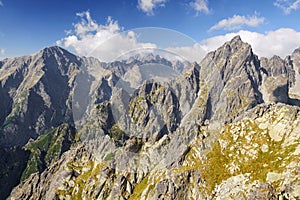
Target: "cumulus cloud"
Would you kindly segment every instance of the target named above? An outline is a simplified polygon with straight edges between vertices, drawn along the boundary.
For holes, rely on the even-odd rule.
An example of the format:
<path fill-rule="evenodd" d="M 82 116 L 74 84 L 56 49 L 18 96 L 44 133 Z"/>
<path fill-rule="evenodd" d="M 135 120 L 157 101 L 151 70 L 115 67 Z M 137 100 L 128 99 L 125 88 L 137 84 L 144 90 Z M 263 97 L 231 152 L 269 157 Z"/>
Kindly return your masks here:
<path fill-rule="evenodd" d="M 300 6 L 300 0 L 276 0 L 274 4 L 276 7 L 281 8 L 284 12 L 285 14 L 289 14 L 292 12 L 290 11 L 297 10 Z"/>
<path fill-rule="evenodd" d="M 166 2 L 168 1 L 166 0 L 138 0 L 138 8 L 140 9 L 148 15 L 154 15 L 154 14 L 153 10 L 158 7 L 164 7 Z"/>
<path fill-rule="evenodd" d="M 254 53 L 261 57 L 266 57 L 270 58 L 274 55 L 277 55 L 283 58 L 292 53 L 296 48 L 300 47 L 300 33 L 292 29 L 288 28 L 282 28 L 274 31 L 270 31 L 263 34 L 260 33 L 243 30 L 237 32 L 229 33 L 225 35 L 218 36 L 207 39 L 200 42 L 202 48 L 207 51 L 211 51 L 215 50 L 227 41 L 231 40 L 235 35 L 240 35 L 242 40 L 248 43 L 252 46 Z"/>
<path fill-rule="evenodd" d="M 173 60 L 175 58 L 178 60 L 186 60 L 190 62 L 200 62 L 204 57 L 207 53 L 207 52 L 199 43 L 195 43 L 195 44 L 191 46 L 175 47 L 171 47 L 164 49 L 167 51 L 173 54 L 178 56 L 173 57 Z M 168 59 L 172 59 L 172 58 L 168 58 Z"/>
<path fill-rule="evenodd" d="M 224 19 L 220 21 L 209 29 L 209 31 L 220 30 L 218 29 L 230 30 L 234 30 L 239 29 L 245 26 L 255 27 L 263 23 L 264 23 L 265 19 L 263 17 L 259 17 L 255 15 L 246 17 L 247 16 L 234 15 L 234 16 L 230 18 Z"/>
<path fill-rule="evenodd" d="M 68 32 L 65 38 L 57 41 L 57 44 L 75 52 L 76 53 L 82 56 L 92 56 L 97 58 L 102 61 L 109 62 L 116 60 L 125 59 L 136 54 L 151 53 L 159 50 L 167 55 L 171 56 L 172 59 L 177 58 L 192 61 L 199 61 L 210 51 L 215 50 L 226 42 L 231 40 L 235 35 L 240 35 L 243 41 L 248 43 L 252 46 L 254 53 L 261 57 L 266 57 L 270 58 L 274 55 L 278 55 L 283 58 L 292 53 L 296 48 L 300 47 L 300 33 L 290 28 L 283 28 L 264 33 L 260 33 L 243 30 L 209 38 L 196 43 L 197 42 L 183 44 L 176 46 L 170 44 L 170 46 L 164 45 L 162 50 L 160 46 L 161 38 L 157 42 L 153 41 L 145 41 L 141 42 L 142 33 L 134 30 L 124 32 L 122 27 L 118 23 L 109 17 L 104 25 L 99 24 L 94 20 L 92 18 L 89 12 L 77 13 L 81 20 L 74 25 L 74 29 Z M 5 50 L 0 50 L 0 56 L 5 54 Z M 173 34 L 170 30 L 167 34 Z"/>
<path fill-rule="evenodd" d="M 195 0 L 191 2 L 190 3 L 191 7 L 196 11 L 198 12 L 196 13 L 203 12 L 206 14 L 210 13 L 210 9 L 208 7 L 208 0 Z"/>
<path fill-rule="evenodd" d="M 57 44 L 66 48 L 74 51 L 78 54 L 84 56 L 92 56 L 97 58 L 102 61 L 109 62 L 113 61 L 126 54 L 130 52 L 134 51 L 138 49 L 149 49 L 156 48 L 156 44 L 146 43 L 139 43 L 137 40 L 137 35 L 132 31 L 123 32 L 123 28 L 119 26 L 118 22 L 111 19 L 109 16 L 105 25 L 98 24 L 95 20 L 92 19 L 89 11 L 84 12 L 76 14 L 80 17 L 81 21 L 75 24 L 74 25 L 74 31 L 68 31 L 68 35 L 64 38 L 56 42 Z"/>

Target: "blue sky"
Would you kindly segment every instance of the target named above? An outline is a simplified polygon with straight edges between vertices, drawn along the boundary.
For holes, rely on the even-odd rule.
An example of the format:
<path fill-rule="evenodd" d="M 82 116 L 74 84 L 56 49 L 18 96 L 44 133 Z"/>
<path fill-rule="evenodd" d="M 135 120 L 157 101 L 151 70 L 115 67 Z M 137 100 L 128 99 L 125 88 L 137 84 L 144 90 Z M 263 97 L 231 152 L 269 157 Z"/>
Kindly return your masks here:
<path fill-rule="evenodd" d="M 86 39 L 87 35 L 81 35 L 76 29 L 76 25 L 89 27 L 94 24 L 98 25 L 83 34 L 117 34 L 121 32 L 137 28 L 150 27 L 161 27 L 177 31 L 186 35 L 199 43 L 200 47 L 206 50 L 212 50 L 236 34 L 240 34 L 244 40 L 254 46 L 254 51 L 262 56 L 270 56 L 273 50 L 282 57 L 291 52 L 292 48 L 300 47 L 300 0 L 266 0 L 262 1 L 254 0 L 250 1 L 232 0 L 184 0 L 180 1 L 172 0 L 132 0 L 128 1 L 122 0 L 59 0 L 0 0 L 0 58 L 31 54 L 45 47 L 58 44 L 71 51 L 83 55 L 87 54 L 82 44 L 88 42 Z M 70 36 L 77 36 L 77 41 L 70 42 Z M 279 43 L 279 47 L 270 48 L 271 43 Z M 104 31 L 114 25 L 116 29 L 106 32 Z M 267 47 L 256 47 L 260 44 Z M 263 41 L 267 41 L 264 45 Z"/>

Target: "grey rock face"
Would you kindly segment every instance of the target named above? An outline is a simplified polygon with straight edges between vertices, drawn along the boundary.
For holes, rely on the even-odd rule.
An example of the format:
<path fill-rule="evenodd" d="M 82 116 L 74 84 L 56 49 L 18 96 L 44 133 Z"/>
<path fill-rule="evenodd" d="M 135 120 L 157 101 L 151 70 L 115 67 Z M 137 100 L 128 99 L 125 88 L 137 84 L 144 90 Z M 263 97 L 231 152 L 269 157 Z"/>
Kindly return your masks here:
<path fill-rule="evenodd" d="M 245 113 L 245 117 L 231 124 L 226 125 L 217 130 L 207 130 L 203 127 L 186 150 L 180 151 L 172 145 L 178 138 L 166 135 L 155 143 L 146 142 L 138 152 L 133 154 L 126 150 L 120 149 L 102 159 L 98 160 L 83 146 L 78 146 L 64 154 L 62 158 L 41 174 L 35 174 L 12 191 L 11 197 L 15 198 L 26 197 L 33 199 L 40 197 L 55 198 L 68 198 L 72 197 L 110 199 L 196 199 L 211 198 L 215 197 L 220 199 L 237 198 L 247 199 L 276 198 L 283 196 L 293 199 L 299 198 L 298 167 L 297 161 L 299 152 L 299 136 L 297 132 L 299 128 L 299 108 L 280 104 L 267 105 L 263 104 Z M 216 134 L 220 136 L 212 143 L 212 147 L 205 151 L 201 148 L 200 142 L 208 143 Z M 172 148 L 177 154 L 172 153 L 171 163 L 163 161 Z M 31 186 L 31 190 L 24 194 L 23 189 Z M 263 170 L 252 170 L 261 168 L 263 164 L 269 166 Z M 205 139 L 201 136 L 206 132 L 210 133 Z M 277 164 L 282 166 L 276 169 Z M 278 160 L 282 155 L 287 155 Z M 221 172 L 220 176 L 214 175 Z M 287 133 L 285 137 L 281 134 Z M 260 154 L 260 149 L 264 155 Z M 222 159 L 227 157 L 231 159 Z"/>
<path fill-rule="evenodd" d="M 299 106 L 300 105 L 298 92 L 299 86 L 299 77 L 300 79 L 299 72 L 299 51 L 295 50 L 291 56 L 287 56 L 284 60 L 277 56 L 275 56 L 270 59 L 262 58 L 261 61 L 261 72 L 263 79 L 260 89 L 262 91 L 264 100 L 266 102 L 279 102 L 286 103 Z"/>
<path fill-rule="evenodd" d="M 295 50 L 291 56 L 286 58 L 286 61 L 287 63 L 290 67 L 292 69 L 289 77 L 289 95 L 291 99 L 300 99 L 299 97 L 300 79 L 300 52 L 299 48 Z"/>
<path fill-rule="evenodd" d="M 4 61 L 0 71 L 2 88 L 1 92 L 3 99 L 7 99 L 4 104 L 6 108 L 4 113 L 1 116 L 1 145 L 8 146 L 23 146 L 27 142 L 29 138 L 35 138 L 51 127 L 55 127 L 64 122 L 72 122 L 72 119 L 70 95 L 72 86 L 72 81 L 80 64 L 80 59 L 64 50 L 58 47 L 51 47 L 43 50 L 33 56 L 17 58 L 13 61 L 9 59 Z M 18 134 L 22 132 L 24 134 Z"/>
<path fill-rule="evenodd" d="M 240 113 L 258 104 L 263 102 L 262 95 L 258 88 L 261 81 L 261 76 L 259 72 L 259 60 L 253 53 L 249 44 L 243 43 L 239 37 L 237 36 L 214 52 L 209 53 L 200 64 L 201 68 L 202 91 L 200 90 L 203 94 L 199 95 L 199 98 L 202 98 L 202 103 L 206 104 L 205 119 L 221 122 L 230 121 Z"/>
<path fill-rule="evenodd" d="M 81 62 L 80 58 L 58 47 L 51 47 L 43 50 L 32 56 L 27 56 L 11 59 L 6 59 L 1 62 L 0 75 L 0 95 L 1 101 L 0 106 L 1 110 L 0 115 L 0 144 L 1 148 L 6 149 L 0 160 L 9 164 L 6 166 L 1 166 L 1 173 L 5 171 L 6 176 L 1 176 L 0 181 L 4 182 L 10 179 L 10 187 L 17 184 L 21 176 L 23 170 L 25 169 L 28 156 L 21 157 L 13 154 L 14 149 L 20 149 L 19 155 L 29 155 L 21 148 L 27 143 L 30 138 L 35 139 L 46 131 L 63 123 L 68 123 L 72 124 L 71 97 L 74 78 Z M 3 192 L 1 187 L 0 192 L 5 197 L 11 188 L 5 188 Z M 21 170 L 17 173 L 15 169 Z"/>
<path fill-rule="evenodd" d="M 275 56 L 269 60 L 265 58 L 261 58 L 261 64 L 263 75 L 263 82 L 262 87 L 265 93 L 264 98 L 266 102 L 279 102 L 286 103 L 288 102 L 289 72 L 291 71 L 286 65 L 285 61 L 280 58 L 281 57 Z"/>

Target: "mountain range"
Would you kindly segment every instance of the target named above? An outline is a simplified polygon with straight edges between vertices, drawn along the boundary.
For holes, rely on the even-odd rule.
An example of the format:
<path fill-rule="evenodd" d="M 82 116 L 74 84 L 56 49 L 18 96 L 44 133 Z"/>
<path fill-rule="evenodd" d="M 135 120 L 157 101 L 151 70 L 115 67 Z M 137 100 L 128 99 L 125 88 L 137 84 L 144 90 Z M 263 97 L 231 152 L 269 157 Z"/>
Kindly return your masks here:
<path fill-rule="evenodd" d="M 134 56 L 126 60 L 105 63 L 91 57 L 79 57 L 57 46 L 46 48 L 33 55 L 6 59 L 0 61 L 0 164 L 0 189 L 1 199 L 251 199 L 300 199 L 300 193 L 300 68 L 300 47 L 284 59 L 277 56 L 270 58 L 260 58 L 253 53 L 251 46 L 236 36 L 215 51 L 208 53 L 200 63 L 192 63 L 188 61 L 170 61 L 159 55 Z"/>

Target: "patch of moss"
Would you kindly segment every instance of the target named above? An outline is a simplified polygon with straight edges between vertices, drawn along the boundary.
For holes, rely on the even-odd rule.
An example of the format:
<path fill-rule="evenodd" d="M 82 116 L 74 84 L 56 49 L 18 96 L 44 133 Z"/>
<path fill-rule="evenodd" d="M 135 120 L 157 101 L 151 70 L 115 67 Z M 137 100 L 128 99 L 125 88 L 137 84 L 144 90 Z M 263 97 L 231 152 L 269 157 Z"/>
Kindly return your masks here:
<path fill-rule="evenodd" d="M 26 168 L 22 174 L 21 178 L 21 182 L 22 181 L 28 178 L 30 175 L 39 171 L 39 166 L 43 164 L 42 163 L 40 159 L 40 151 L 39 153 L 31 154 L 27 163 L 27 164 Z"/>
<path fill-rule="evenodd" d="M 259 180 L 263 182 L 267 181 L 266 180 L 266 177 L 268 172 L 276 171 L 278 173 L 282 173 L 285 169 L 284 161 L 287 159 L 289 160 L 288 164 L 294 156 L 290 156 L 291 153 L 295 151 L 296 145 L 292 145 L 287 147 L 283 149 L 282 146 L 283 141 L 277 142 L 276 142 L 272 140 L 268 143 L 269 147 L 269 151 L 263 153 L 260 149 L 258 152 L 258 157 L 255 159 L 249 160 L 249 162 L 240 163 L 241 167 L 240 166 L 242 174 L 243 173 L 247 173 L 251 172 L 252 176 L 252 180 Z M 265 164 L 269 164 L 268 165 L 267 167 L 262 166 Z M 277 158 L 282 158 L 280 159 Z"/>
<path fill-rule="evenodd" d="M 96 165 L 95 161 L 90 161 L 86 163 L 76 162 L 71 162 L 67 164 L 68 168 L 71 170 L 75 170 L 79 172 L 80 174 L 73 180 L 74 182 L 74 186 L 68 186 L 68 190 L 57 189 L 55 192 L 57 196 L 62 196 L 64 197 L 68 195 L 70 196 L 72 200 L 80 200 L 86 198 L 91 198 L 84 195 L 84 193 L 93 189 L 93 186 L 88 186 L 91 188 L 87 188 L 87 184 L 90 180 L 95 179 L 93 180 L 98 181 L 97 176 L 100 172 L 100 171 L 105 165 L 102 163 Z"/>
<path fill-rule="evenodd" d="M 224 180 L 228 179 L 231 175 L 227 169 L 226 170 L 226 165 L 229 163 L 230 159 L 227 155 L 223 155 L 221 149 L 219 142 L 216 142 L 216 143 L 209 154 L 207 156 L 207 163 L 205 163 L 205 167 L 203 171 L 203 177 L 206 181 L 208 187 L 208 191 L 210 191 L 211 192 L 214 188 L 216 184 L 219 184 Z"/>
<path fill-rule="evenodd" d="M 255 143 L 259 146 L 256 148 L 252 146 L 251 149 L 256 149 L 257 153 L 256 157 L 251 157 L 237 153 L 248 143 L 245 137 L 241 136 L 235 142 L 233 139 L 233 135 L 230 131 L 233 126 L 228 125 L 223 134 L 221 134 L 220 139 L 228 142 L 227 148 L 222 149 L 219 142 L 216 142 L 213 146 L 211 150 L 207 155 L 207 159 L 202 167 L 202 175 L 206 182 L 208 187 L 208 191 L 211 192 L 215 187 L 223 181 L 233 176 L 240 174 L 250 173 L 252 181 L 257 180 L 262 182 L 266 182 L 267 173 L 273 171 L 279 173 L 283 172 L 287 163 L 289 163 L 296 157 L 290 154 L 295 151 L 297 144 L 295 144 L 282 148 L 283 140 L 279 142 L 273 141 L 268 134 L 262 134 L 263 130 L 259 129 L 257 124 L 245 119 L 242 123 L 246 125 L 244 131 L 247 136 L 250 131 L 255 132 L 252 136 L 251 145 Z M 232 175 L 227 167 L 233 162 L 239 167 Z M 268 144 L 268 152 L 263 152 L 260 147 L 264 144 Z M 234 144 L 237 149 L 229 150 Z M 248 160 L 245 161 L 246 156 Z M 263 165 L 267 164 L 266 167 Z"/>
<path fill-rule="evenodd" d="M 114 159 L 115 155 L 115 153 L 111 152 L 109 153 L 105 156 L 104 161 L 110 161 Z"/>
<path fill-rule="evenodd" d="M 85 188 L 85 184 L 87 181 L 91 176 L 94 165 L 94 164 L 93 160 L 86 164 L 88 165 L 80 166 L 80 170 L 81 169 L 84 167 L 89 167 L 89 170 L 88 170 L 84 172 L 81 171 L 81 173 L 74 181 L 75 187 L 72 187 L 68 190 L 56 190 L 56 195 L 61 195 L 65 196 L 66 195 L 70 195 L 73 200 L 81 200 L 83 197 L 83 192 Z M 68 167 L 75 167 L 74 170 L 78 169 L 78 167 L 77 166 L 72 164 L 73 163 L 68 163 Z"/>
<path fill-rule="evenodd" d="M 129 108 L 129 112 L 131 113 L 135 110 L 142 110 L 142 107 L 140 105 L 141 102 L 146 100 L 146 98 L 144 97 L 136 97 L 131 99 L 129 105 L 130 103 Z"/>
<path fill-rule="evenodd" d="M 53 129 L 42 135 L 34 141 L 29 141 L 24 147 L 24 149 L 30 151 L 31 153 L 30 157 L 27 163 L 27 166 L 22 175 L 21 180 L 22 181 L 28 178 L 32 173 L 41 172 L 55 160 L 63 153 L 63 146 L 67 150 L 74 141 L 74 130 L 68 124 L 64 124 L 54 129 Z"/>
<path fill-rule="evenodd" d="M 110 136 L 115 142 L 117 146 L 122 146 L 124 141 L 125 140 L 129 138 L 127 134 L 121 129 L 120 128 L 117 124 L 114 124 L 110 130 L 109 132 Z"/>
<path fill-rule="evenodd" d="M 29 95 L 28 91 L 25 91 L 19 95 L 14 102 L 12 106 L 12 110 L 11 112 L 6 118 L 3 124 L 3 129 L 7 128 L 14 125 L 16 120 L 20 114 L 21 113 L 22 113 L 24 108 L 24 104 L 27 102 L 28 96 Z"/>
<path fill-rule="evenodd" d="M 227 125 L 221 129 L 222 133 L 219 138 L 212 146 L 213 147 L 203 152 L 204 156 L 203 157 L 197 154 L 197 150 L 199 146 L 197 143 L 198 139 L 195 144 L 192 144 L 191 148 L 185 157 L 184 165 L 173 170 L 176 173 L 183 173 L 187 171 L 194 171 L 199 170 L 202 178 L 205 180 L 205 186 L 200 186 L 210 194 L 215 188 L 218 185 L 229 178 L 240 174 L 251 173 L 251 181 L 257 180 L 265 183 L 268 172 L 274 172 L 281 173 L 285 170 L 287 165 L 292 162 L 299 162 L 299 157 L 293 154 L 300 141 L 295 142 L 288 146 L 283 147 L 285 137 L 279 142 L 274 141 L 265 130 L 260 129 L 254 121 L 247 119 L 243 120 L 243 121 Z M 268 145 L 268 151 L 264 152 L 260 149 L 262 145 Z M 234 172 L 229 170 L 232 163 L 237 167 Z M 250 150 L 254 150 L 256 153 L 254 157 L 247 153 Z M 219 141 L 223 141 L 222 143 L 227 144 L 222 147 Z M 279 183 L 273 183 L 274 188 L 279 185 Z M 242 150 L 244 150 L 245 154 L 241 154 Z M 249 143 L 249 136 L 251 140 Z"/>
<path fill-rule="evenodd" d="M 148 181 L 149 175 L 147 175 L 141 182 L 134 187 L 133 193 L 129 198 L 128 200 L 140 200 L 141 198 L 141 196 L 144 191 L 147 187 L 148 185 Z"/>
<path fill-rule="evenodd" d="M 129 103 L 129 113 L 132 118 L 133 122 L 136 124 L 138 123 L 140 114 L 144 111 L 144 109 L 142 105 L 144 100 L 145 102 L 146 100 L 146 98 L 144 97 L 134 97 L 136 98 L 132 98 Z"/>
<path fill-rule="evenodd" d="M 148 98 L 152 104 L 153 104 L 157 103 L 158 99 L 164 91 L 165 90 L 166 90 L 164 86 L 160 85 L 157 89 L 150 94 L 149 93 Z"/>
<path fill-rule="evenodd" d="M 53 161 L 51 160 L 53 160 L 59 157 L 61 153 L 62 147 L 62 143 L 58 143 L 60 142 L 57 143 L 50 146 L 45 157 L 45 160 L 48 165 Z"/>

